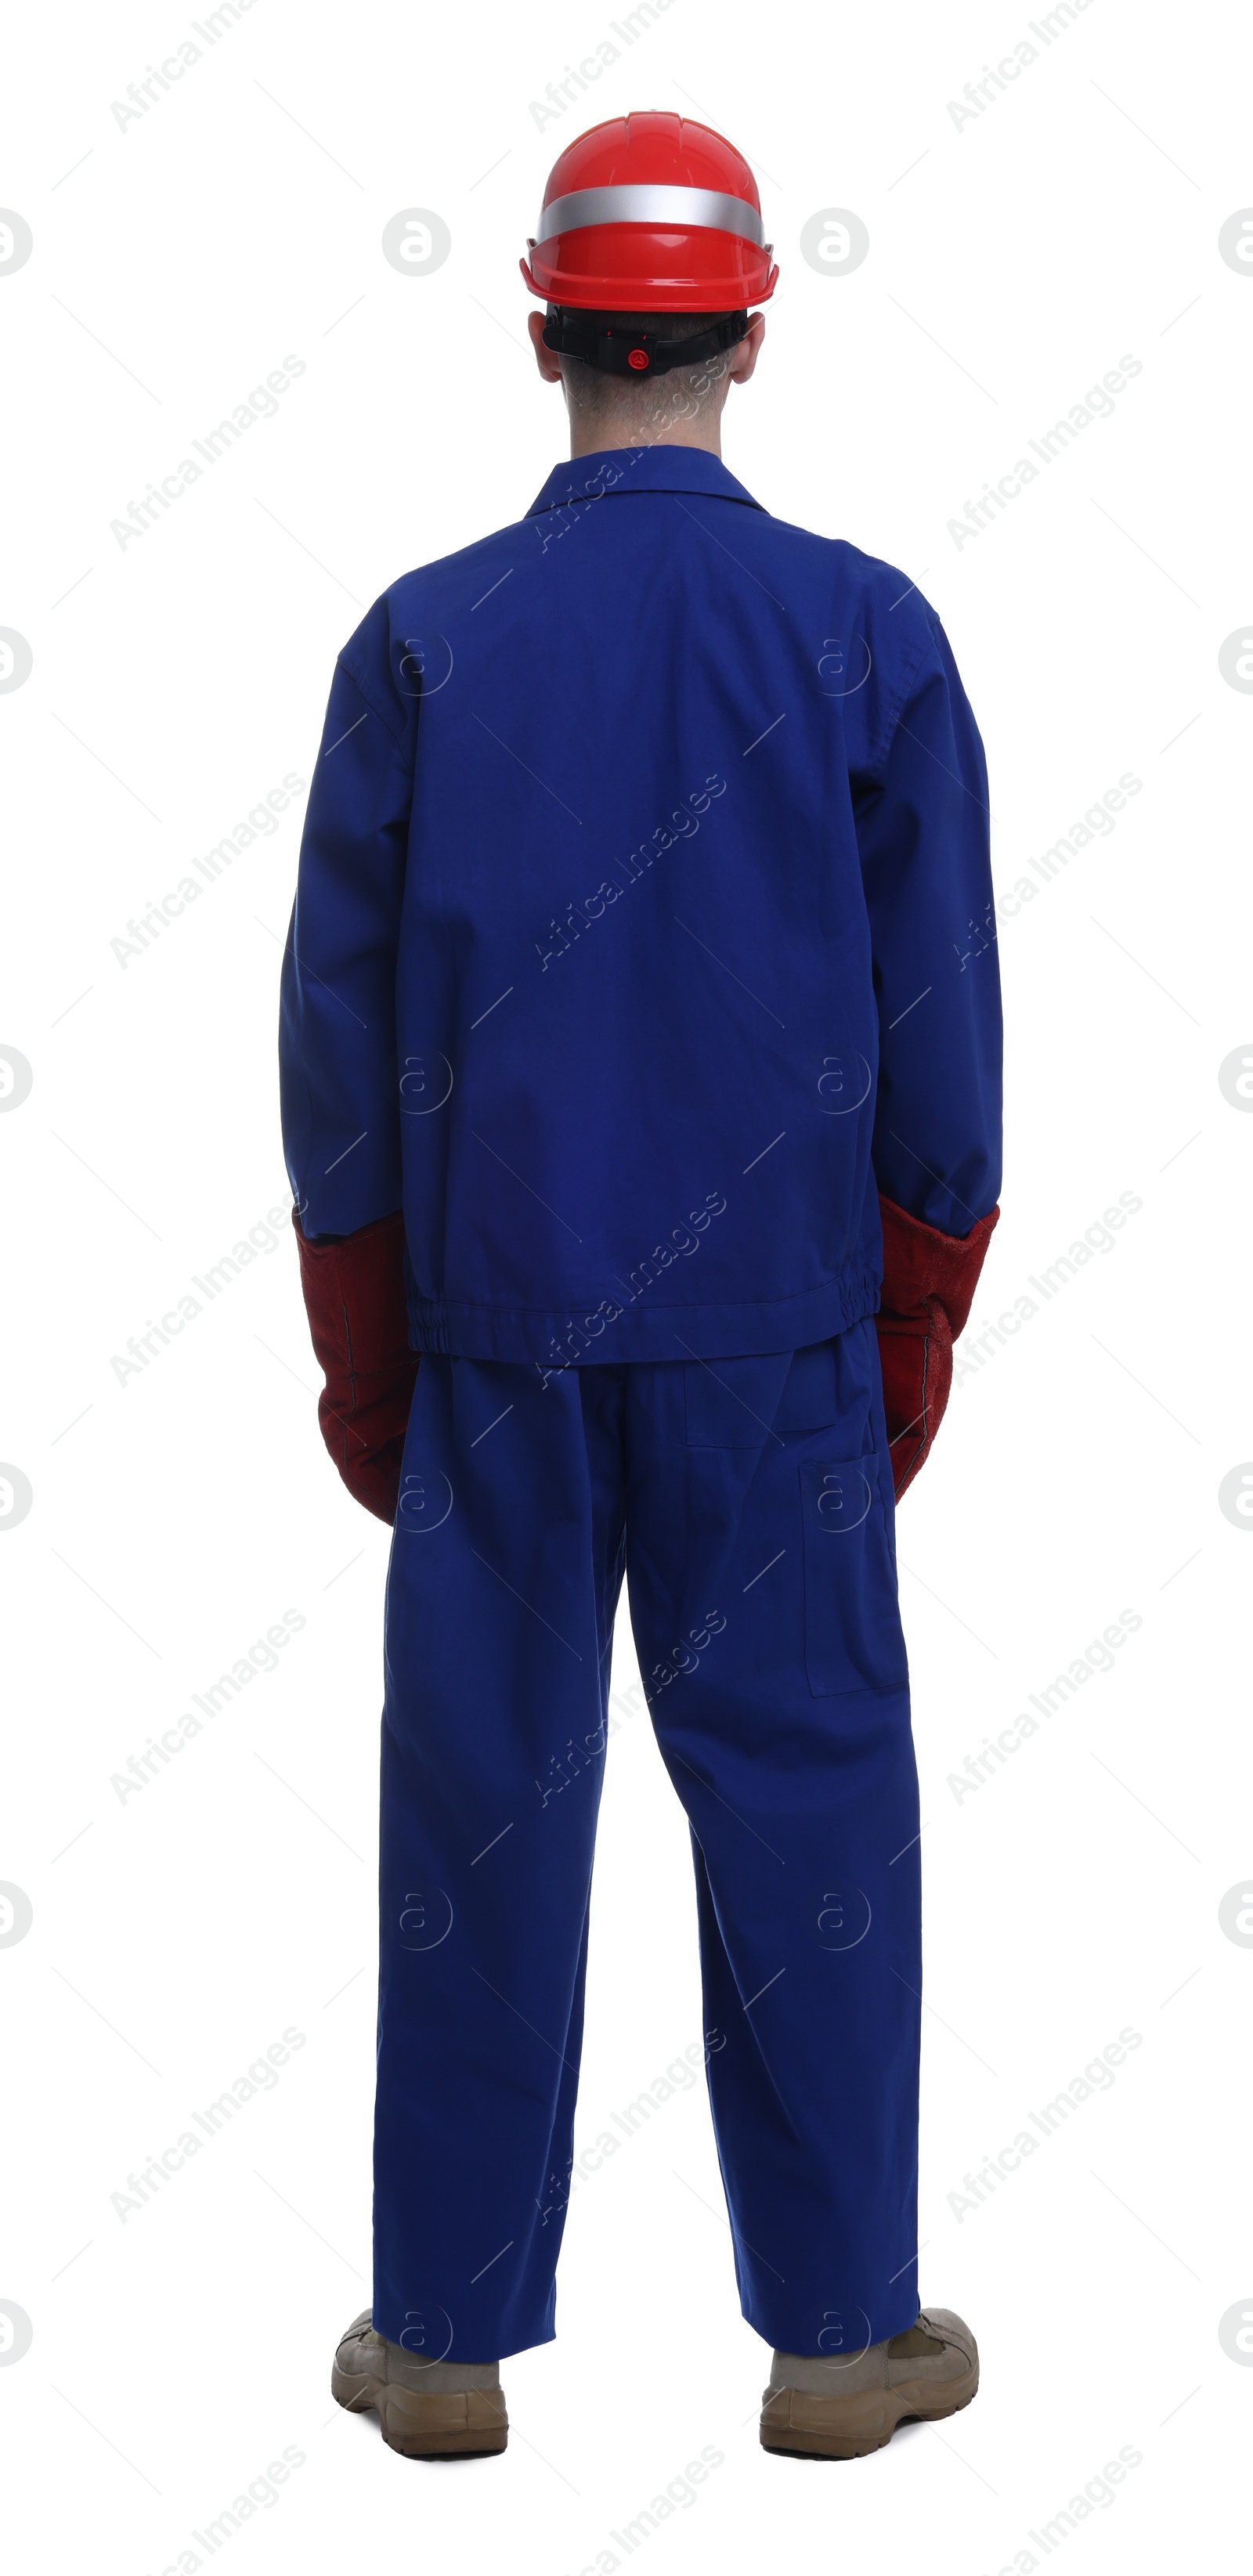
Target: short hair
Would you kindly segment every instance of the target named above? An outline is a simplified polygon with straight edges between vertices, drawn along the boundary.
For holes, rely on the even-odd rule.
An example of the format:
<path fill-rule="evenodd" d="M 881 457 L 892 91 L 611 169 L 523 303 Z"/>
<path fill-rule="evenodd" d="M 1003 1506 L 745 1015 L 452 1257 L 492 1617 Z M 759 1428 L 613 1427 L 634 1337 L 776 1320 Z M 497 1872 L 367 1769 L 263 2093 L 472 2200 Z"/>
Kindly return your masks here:
<path fill-rule="evenodd" d="M 610 416 L 627 404 L 637 421 L 659 420 L 679 402 L 698 397 L 723 376 L 728 350 L 675 366 L 664 372 L 630 375 L 604 370 L 570 352 L 558 352 L 569 402 L 585 414 Z M 667 340 L 694 338 L 731 318 L 731 311 L 630 313 L 553 305 L 548 306 L 548 316 L 555 321 L 631 333 L 648 333 Z"/>

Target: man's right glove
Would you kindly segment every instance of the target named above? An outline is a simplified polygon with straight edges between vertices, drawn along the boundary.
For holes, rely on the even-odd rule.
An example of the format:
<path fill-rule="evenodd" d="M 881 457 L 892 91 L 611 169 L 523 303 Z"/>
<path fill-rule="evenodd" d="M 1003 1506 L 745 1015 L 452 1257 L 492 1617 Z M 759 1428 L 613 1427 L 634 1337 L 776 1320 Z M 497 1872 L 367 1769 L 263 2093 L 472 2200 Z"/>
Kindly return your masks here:
<path fill-rule="evenodd" d="M 389 1525 L 395 1521 L 404 1443 L 419 1356 L 409 1346 L 404 1271 L 404 1226 L 400 1210 L 339 1239 L 307 1240 L 293 1208 L 304 1298 L 315 1353 L 326 1380 L 317 1408 L 323 1439 L 341 1478 L 354 1498 Z"/>
<path fill-rule="evenodd" d="M 999 1206 L 978 1221 L 966 1238 L 953 1237 L 920 1221 L 880 1194 L 884 1255 L 883 1287 L 876 1323 L 895 1494 L 898 1501 L 927 1458 L 944 1412 L 952 1382 L 952 1348 L 966 1324 L 988 1242 L 999 1215 Z"/>

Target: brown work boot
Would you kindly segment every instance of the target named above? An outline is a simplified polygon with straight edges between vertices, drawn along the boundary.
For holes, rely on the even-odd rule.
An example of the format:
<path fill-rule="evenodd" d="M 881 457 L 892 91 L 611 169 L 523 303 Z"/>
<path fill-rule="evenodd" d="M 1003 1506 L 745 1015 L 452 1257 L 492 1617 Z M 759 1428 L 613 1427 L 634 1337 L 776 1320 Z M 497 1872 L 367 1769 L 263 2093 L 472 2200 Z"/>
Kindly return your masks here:
<path fill-rule="evenodd" d="M 332 2371 L 331 2390 L 338 2403 L 350 2411 L 378 2411 L 385 2443 L 405 2456 L 427 2458 L 478 2457 L 503 2451 L 507 2443 L 508 2419 L 497 2364 L 427 2363 L 374 2331 L 369 2308 L 360 2315 L 340 2339 Z"/>
<path fill-rule="evenodd" d="M 963 2321 L 951 2311 L 937 2308 L 921 2311 L 912 2328 L 871 2347 L 851 2361 L 774 2353 L 770 2384 L 764 2394 L 759 2438 L 766 2449 L 805 2457 L 854 2458 L 885 2446 L 900 2421 L 944 2419 L 970 2404 L 979 2384 L 979 2361 L 975 2339 Z"/>

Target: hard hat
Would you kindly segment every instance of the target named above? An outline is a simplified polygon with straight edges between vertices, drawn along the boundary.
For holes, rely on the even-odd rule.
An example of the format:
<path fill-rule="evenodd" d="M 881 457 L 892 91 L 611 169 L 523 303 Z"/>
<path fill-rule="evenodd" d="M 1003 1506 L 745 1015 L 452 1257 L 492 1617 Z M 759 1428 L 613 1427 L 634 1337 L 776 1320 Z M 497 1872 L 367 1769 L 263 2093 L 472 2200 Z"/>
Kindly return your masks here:
<path fill-rule="evenodd" d="M 648 112 L 607 120 L 573 141 L 557 160 L 547 183 L 537 236 L 527 242 L 531 260 L 519 263 L 530 292 L 560 306 L 606 313 L 727 312 L 771 296 L 778 274 L 764 235 L 757 185 L 745 157 L 713 129 L 670 112 Z"/>

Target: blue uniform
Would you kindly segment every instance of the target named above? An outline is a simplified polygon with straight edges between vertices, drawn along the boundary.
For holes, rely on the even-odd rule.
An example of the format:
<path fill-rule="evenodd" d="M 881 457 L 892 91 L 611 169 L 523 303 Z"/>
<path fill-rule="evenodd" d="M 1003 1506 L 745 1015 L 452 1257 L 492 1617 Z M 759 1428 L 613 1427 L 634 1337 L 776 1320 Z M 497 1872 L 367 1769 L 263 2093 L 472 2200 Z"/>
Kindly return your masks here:
<path fill-rule="evenodd" d="M 310 801 L 283 993 L 283 1107 L 288 1171 L 307 1234 L 346 1234 L 403 1204 L 417 1349 L 554 1365 L 792 1349 L 842 1331 L 876 1306 L 880 1249 L 876 1188 L 941 1231 L 962 1235 L 998 1196 L 999 1032 L 982 748 L 937 619 L 904 578 L 849 547 L 776 522 L 704 451 L 665 447 L 602 455 L 556 471 L 523 522 L 403 579 L 373 608 L 339 659 Z"/>
<path fill-rule="evenodd" d="M 939 621 L 899 573 L 771 518 L 702 450 L 618 450 L 557 469 L 525 520 L 394 585 L 340 655 L 312 791 L 282 989 L 282 1084 L 287 1166 L 305 1234 L 342 1237 L 403 1207 L 411 1340 L 420 1353 L 387 1588 L 374 2314 L 381 2332 L 430 2358 L 493 2359 L 552 2335 L 554 2271 L 569 2188 L 593 1849 L 614 1612 L 622 1573 L 661 1752 L 692 1823 L 710 2089 L 745 2315 L 780 2349 L 832 2354 L 913 2322 L 920 1961 L 917 1794 L 875 1330 L 882 1253 L 877 1192 L 942 1232 L 962 1237 L 998 1198 L 1000 1029 L 982 749 Z"/>

